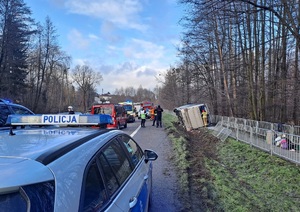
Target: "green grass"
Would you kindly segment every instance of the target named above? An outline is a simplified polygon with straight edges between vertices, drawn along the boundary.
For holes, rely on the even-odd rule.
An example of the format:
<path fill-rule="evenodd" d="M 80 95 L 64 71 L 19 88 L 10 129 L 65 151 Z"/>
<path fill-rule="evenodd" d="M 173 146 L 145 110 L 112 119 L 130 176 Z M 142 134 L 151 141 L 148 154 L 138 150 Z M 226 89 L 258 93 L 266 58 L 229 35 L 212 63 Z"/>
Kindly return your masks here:
<path fill-rule="evenodd" d="M 164 123 L 164 127 L 166 128 L 169 133 L 171 133 L 177 131 L 177 130 L 174 126 L 174 122 L 178 121 L 177 120 L 177 117 L 175 115 L 168 111 L 165 111 L 163 116 L 162 117 L 162 122 Z"/>
<path fill-rule="evenodd" d="M 219 162 L 207 160 L 206 164 L 214 179 L 213 183 L 217 191 L 223 207 L 225 211 L 300 211 L 300 168 L 294 164 L 283 160 L 238 141 L 232 139 L 228 139 L 218 147 Z"/>
<path fill-rule="evenodd" d="M 209 180 L 202 178 L 197 181 L 202 187 L 201 196 L 208 199 L 205 201 L 214 208 L 212 209 L 207 208 L 207 211 L 235 211 L 239 212 L 262 211 L 300 211 L 300 169 L 297 165 L 274 156 L 252 147 L 242 142 L 229 138 L 224 142 L 220 142 L 217 149 L 218 160 L 214 160 L 210 158 L 205 158 L 205 166 L 210 174 Z M 174 148 L 177 166 L 179 171 L 180 181 L 185 193 L 187 188 L 188 182 L 187 170 L 189 166 L 188 157 L 189 153 L 185 146 L 187 142 L 183 136 L 178 136 L 179 132 L 173 124 L 178 118 L 172 114 L 165 113 L 163 117 L 163 121 Z"/>
<path fill-rule="evenodd" d="M 187 159 L 188 152 L 186 146 L 186 142 L 185 138 L 181 136 L 175 136 L 177 137 L 173 136 L 178 133 L 176 127 L 174 127 L 174 122 L 177 121 L 177 117 L 173 114 L 170 112 L 163 112 L 165 113 L 163 116 L 162 120 L 164 124 L 165 128 L 168 133 L 169 137 L 172 142 L 173 149 L 175 153 L 175 161 L 178 171 L 179 180 L 180 182 L 181 188 L 184 192 L 188 192 L 188 175 L 186 170 L 188 169 L 189 165 L 189 163 Z"/>

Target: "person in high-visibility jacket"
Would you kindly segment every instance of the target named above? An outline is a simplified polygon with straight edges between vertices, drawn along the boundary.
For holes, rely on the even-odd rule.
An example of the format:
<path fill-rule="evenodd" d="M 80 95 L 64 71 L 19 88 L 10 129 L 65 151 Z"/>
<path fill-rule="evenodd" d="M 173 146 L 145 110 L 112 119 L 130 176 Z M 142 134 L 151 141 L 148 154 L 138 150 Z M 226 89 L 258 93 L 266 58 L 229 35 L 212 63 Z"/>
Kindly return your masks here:
<path fill-rule="evenodd" d="M 150 110 L 150 120 L 154 120 L 155 116 L 154 115 L 154 108 L 153 106 Z"/>
<path fill-rule="evenodd" d="M 153 122 L 152 126 L 155 126 L 156 121 L 157 117 L 157 114 L 156 105 L 153 109 L 153 120 L 152 118 Z"/>
<path fill-rule="evenodd" d="M 145 127 L 146 117 L 146 112 L 144 108 L 140 111 L 141 123 L 141 127 Z"/>
<path fill-rule="evenodd" d="M 204 110 L 202 110 L 202 114 L 200 115 L 202 115 L 203 123 L 205 127 L 208 125 L 207 122 L 207 117 L 208 115 L 206 111 Z"/>

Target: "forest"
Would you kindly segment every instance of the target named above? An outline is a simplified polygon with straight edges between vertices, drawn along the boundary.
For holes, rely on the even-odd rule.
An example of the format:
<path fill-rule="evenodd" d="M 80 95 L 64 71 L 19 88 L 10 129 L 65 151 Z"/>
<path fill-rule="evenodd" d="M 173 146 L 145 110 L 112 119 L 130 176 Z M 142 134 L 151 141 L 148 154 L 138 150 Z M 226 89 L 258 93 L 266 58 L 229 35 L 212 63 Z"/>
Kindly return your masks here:
<path fill-rule="evenodd" d="M 180 22 L 185 30 L 182 35 L 182 43 L 178 48 L 180 56 L 180 61 L 168 70 L 162 83 L 160 92 L 162 101 L 170 107 L 175 104 L 180 105 L 197 102 L 208 104 L 213 114 L 237 117 L 274 122 L 279 122 L 299 125 L 299 46 L 300 37 L 299 33 L 300 9 L 299 1 L 289 0 L 202 0 L 179 0 L 185 7 L 185 13 Z"/>
<path fill-rule="evenodd" d="M 112 94 L 126 99 L 130 98 L 134 101 L 148 100 L 160 103 L 164 108 L 169 109 L 189 103 L 206 103 L 210 109 L 210 114 L 239 117 L 263 121 L 278 122 L 299 125 L 299 90 L 300 4 L 297 0 L 178 0 L 178 4 L 183 5 L 186 10 L 178 22 L 184 29 L 181 35 L 181 43 L 177 46 L 179 58 L 177 62 L 171 65 L 169 69 L 157 79 L 159 85 L 152 91 L 140 87 L 136 89 L 130 86 L 118 89 Z M 0 97 L 6 97 L 26 106 L 37 113 L 48 112 L 59 112 L 65 109 L 68 105 L 72 105 L 84 112 L 93 104 L 94 97 L 99 95 L 96 91 L 96 87 L 103 79 L 100 70 L 95 70 L 88 65 L 76 65 L 71 69 L 72 58 L 59 45 L 57 31 L 49 16 L 45 17 L 44 23 L 36 22 L 32 17 L 31 11 L 22 0 L 0 0 Z"/>

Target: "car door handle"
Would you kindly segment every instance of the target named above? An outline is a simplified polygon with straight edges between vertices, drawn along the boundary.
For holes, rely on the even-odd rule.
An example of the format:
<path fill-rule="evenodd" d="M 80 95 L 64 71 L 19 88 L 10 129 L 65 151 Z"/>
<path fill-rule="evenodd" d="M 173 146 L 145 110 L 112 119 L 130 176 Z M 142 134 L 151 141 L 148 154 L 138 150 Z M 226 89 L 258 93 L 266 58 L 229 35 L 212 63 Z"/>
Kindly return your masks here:
<path fill-rule="evenodd" d="M 129 205 L 130 209 L 134 207 L 137 203 L 137 198 L 135 196 L 131 198 L 129 202 Z"/>
<path fill-rule="evenodd" d="M 149 176 L 148 174 L 144 176 L 144 180 L 146 180 L 150 177 Z"/>

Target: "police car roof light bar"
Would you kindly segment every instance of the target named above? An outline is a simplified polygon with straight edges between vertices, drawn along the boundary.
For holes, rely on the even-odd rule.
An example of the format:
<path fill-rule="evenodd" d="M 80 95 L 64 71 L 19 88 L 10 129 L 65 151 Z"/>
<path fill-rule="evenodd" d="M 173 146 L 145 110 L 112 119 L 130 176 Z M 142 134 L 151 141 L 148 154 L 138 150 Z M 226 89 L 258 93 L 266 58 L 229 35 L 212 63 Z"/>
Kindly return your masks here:
<path fill-rule="evenodd" d="M 7 120 L 7 124 L 12 126 L 19 125 L 17 126 L 24 125 L 36 125 L 40 126 L 47 125 L 72 125 L 76 126 L 81 125 L 81 126 L 86 125 L 92 125 L 90 126 L 97 125 L 109 124 L 113 123 L 110 115 L 102 114 L 94 115 L 86 114 L 80 115 L 70 114 L 66 115 L 58 114 L 43 114 L 41 115 L 9 115 Z"/>

